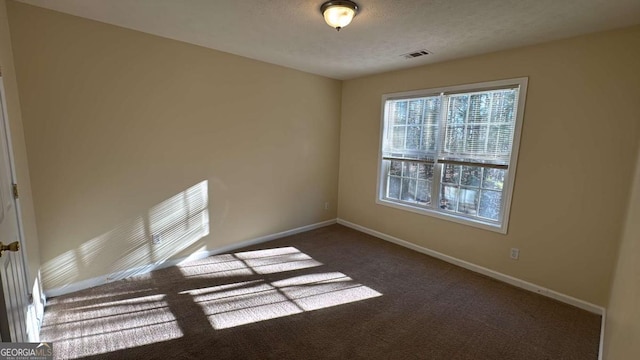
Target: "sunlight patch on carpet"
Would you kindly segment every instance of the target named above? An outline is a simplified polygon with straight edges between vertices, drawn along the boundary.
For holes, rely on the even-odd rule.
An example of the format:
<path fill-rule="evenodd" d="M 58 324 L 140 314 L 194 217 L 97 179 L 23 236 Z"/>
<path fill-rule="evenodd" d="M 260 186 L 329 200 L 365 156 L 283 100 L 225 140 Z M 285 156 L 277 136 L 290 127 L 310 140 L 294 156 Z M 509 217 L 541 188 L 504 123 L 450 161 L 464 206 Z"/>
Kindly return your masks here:
<path fill-rule="evenodd" d="M 53 338 L 49 337 L 47 341 L 54 342 L 57 353 L 74 354 L 69 358 L 75 358 L 104 353 L 180 338 L 183 334 L 163 295 L 148 296 L 131 298 L 79 307 L 64 313 L 64 318 L 58 318 L 55 324 L 57 334 L 65 334 L 61 337 Z M 44 335 L 49 333 L 46 325 L 42 330 Z"/>
<path fill-rule="evenodd" d="M 217 286 L 194 290 L 185 291 L 180 294 L 190 294 L 196 303 L 200 305 L 214 329 L 224 329 L 301 313 L 355 302 L 380 296 L 380 293 L 356 282 L 344 274 L 337 272 L 329 272 L 298 276 L 272 282 L 260 281 L 238 283 L 230 285 Z"/>
<path fill-rule="evenodd" d="M 304 269 L 320 266 L 323 264 L 293 247 L 278 248 L 217 255 L 185 264 L 180 264 L 178 267 L 186 278 L 224 278 L 236 276 L 247 276 L 261 274 L 271 274 Z"/>
<path fill-rule="evenodd" d="M 153 344 L 190 336 L 194 328 L 215 331 L 361 301 L 383 295 L 357 282 L 341 272 L 319 270 L 322 264 L 296 248 L 285 247 L 217 255 L 178 265 L 171 271 L 154 272 L 138 277 L 136 281 L 121 283 L 127 290 L 114 289 L 106 294 L 97 291 L 54 299 L 49 309 L 59 308 L 54 318 L 48 318 L 48 324 L 42 328 L 42 337 L 55 343 L 56 351 L 73 359 Z"/>

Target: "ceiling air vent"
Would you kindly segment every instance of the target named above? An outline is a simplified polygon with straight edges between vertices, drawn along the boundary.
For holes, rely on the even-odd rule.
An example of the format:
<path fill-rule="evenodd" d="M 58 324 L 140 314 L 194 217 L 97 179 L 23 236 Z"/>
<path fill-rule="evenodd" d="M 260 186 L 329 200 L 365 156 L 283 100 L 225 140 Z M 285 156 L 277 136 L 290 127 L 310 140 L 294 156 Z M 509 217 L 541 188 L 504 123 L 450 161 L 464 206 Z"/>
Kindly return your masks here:
<path fill-rule="evenodd" d="M 431 54 L 430 53 L 429 51 L 425 49 L 423 49 L 419 50 L 413 51 L 402 55 L 400 55 L 406 59 L 411 59 L 427 55 Z"/>

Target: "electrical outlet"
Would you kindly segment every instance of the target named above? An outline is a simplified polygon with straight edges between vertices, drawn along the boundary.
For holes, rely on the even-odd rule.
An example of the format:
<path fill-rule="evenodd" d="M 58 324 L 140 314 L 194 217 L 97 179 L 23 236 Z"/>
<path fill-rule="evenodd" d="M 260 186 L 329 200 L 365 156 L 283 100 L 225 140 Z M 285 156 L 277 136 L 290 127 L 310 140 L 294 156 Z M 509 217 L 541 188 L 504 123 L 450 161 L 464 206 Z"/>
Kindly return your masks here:
<path fill-rule="evenodd" d="M 329 210 L 329 202 L 325 202 L 324 205 L 324 210 Z"/>
<path fill-rule="evenodd" d="M 519 258 L 519 251 L 521 251 L 517 248 L 511 248 L 510 253 L 510 258 L 514 260 L 518 260 Z"/>
<path fill-rule="evenodd" d="M 160 234 L 153 234 L 151 238 L 152 238 L 152 243 L 156 245 L 160 244 L 162 241 Z"/>

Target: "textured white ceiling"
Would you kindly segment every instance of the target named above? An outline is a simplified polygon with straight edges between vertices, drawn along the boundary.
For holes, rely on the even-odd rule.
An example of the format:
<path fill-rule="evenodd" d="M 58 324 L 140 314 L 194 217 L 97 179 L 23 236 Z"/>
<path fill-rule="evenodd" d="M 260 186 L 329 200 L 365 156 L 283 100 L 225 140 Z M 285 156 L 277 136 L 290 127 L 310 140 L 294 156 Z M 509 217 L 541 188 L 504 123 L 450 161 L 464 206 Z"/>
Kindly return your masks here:
<path fill-rule="evenodd" d="M 352 23 L 339 33 L 325 24 L 319 9 L 324 0 L 21 0 L 22 2 L 149 33 L 337 79 L 348 79 L 370 74 L 458 58 L 583 34 L 628 26 L 640 23 L 640 0 L 356 0 L 361 10 Z M 433 53 L 427 56 L 408 60 L 400 55 L 423 48 Z"/>

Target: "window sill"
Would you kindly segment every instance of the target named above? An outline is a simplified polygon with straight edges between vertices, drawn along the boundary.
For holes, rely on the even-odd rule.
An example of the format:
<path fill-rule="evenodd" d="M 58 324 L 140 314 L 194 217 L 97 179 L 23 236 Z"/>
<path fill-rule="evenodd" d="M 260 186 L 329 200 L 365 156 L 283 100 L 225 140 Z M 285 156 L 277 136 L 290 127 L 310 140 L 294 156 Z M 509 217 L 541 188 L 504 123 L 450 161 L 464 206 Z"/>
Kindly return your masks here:
<path fill-rule="evenodd" d="M 507 224 L 503 223 L 502 225 L 495 223 L 472 219 L 457 215 L 409 205 L 410 204 L 401 204 L 387 200 L 377 198 L 376 201 L 377 204 L 386 206 L 397 209 L 411 212 L 457 223 L 481 229 L 503 234 L 507 234 Z"/>

